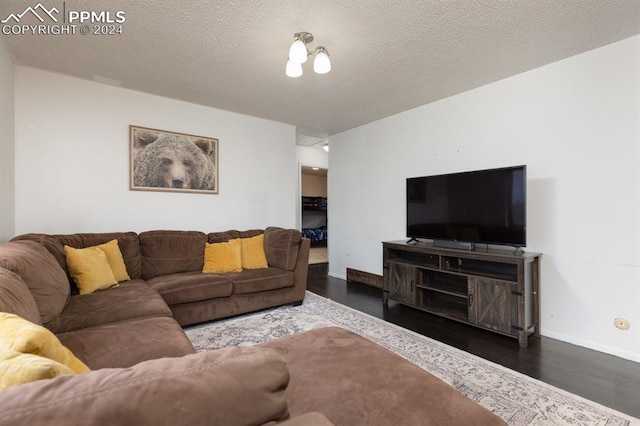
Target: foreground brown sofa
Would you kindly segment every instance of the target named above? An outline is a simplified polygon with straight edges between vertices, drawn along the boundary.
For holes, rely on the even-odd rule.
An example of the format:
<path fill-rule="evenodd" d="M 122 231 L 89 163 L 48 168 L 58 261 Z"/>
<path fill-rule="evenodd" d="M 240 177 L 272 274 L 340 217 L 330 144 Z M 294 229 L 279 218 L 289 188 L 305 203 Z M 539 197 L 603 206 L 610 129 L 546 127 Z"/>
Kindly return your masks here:
<path fill-rule="evenodd" d="M 258 345 L 262 348 L 275 350 L 286 359 L 291 377 L 285 395 L 292 418 L 311 411 L 320 412 L 336 425 L 365 425 L 369 426 L 408 425 L 471 425 L 476 426 L 505 424 L 500 418 L 466 397 L 449 385 L 417 366 L 395 354 L 349 331 L 340 328 L 328 327 L 289 336 Z"/>
<path fill-rule="evenodd" d="M 64 376 L 32 383 L 0 391 L 0 425 L 29 426 L 36 424 L 59 425 L 272 425 L 277 424 L 315 426 L 342 425 L 348 426 L 429 425 L 505 425 L 502 420 L 432 375 L 387 350 L 343 329 L 335 328 L 322 328 L 279 339 L 252 347 L 235 347 L 172 358 L 164 358 L 143 362 L 126 369 L 102 369 L 74 376 Z"/>
<path fill-rule="evenodd" d="M 309 242 L 299 237 L 298 231 L 269 228 L 264 233 L 269 267 L 261 277 L 253 271 L 225 274 L 201 274 L 195 243 L 204 242 L 202 233 L 179 231 L 153 231 L 148 233 L 80 234 L 60 236 L 29 234 L 0 245 L 0 312 L 9 312 L 52 330 L 63 344 L 94 371 L 23 384 L 0 391 L 0 425 L 48 425 L 177 424 L 271 425 L 284 422 L 289 425 L 486 424 L 504 424 L 501 420 L 433 376 L 383 348 L 345 330 L 333 328 L 320 329 L 251 347 L 230 348 L 196 354 L 175 316 L 183 323 L 198 322 L 286 303 L 298 303 L 304 296 Z M 112 238 L 118 239 L 131 280 L 109 289 L 81 296 L 70 289 L 61 244 L 84 247 L 103 243 Z M 250 236 L 261 231 L 208 234 L 207 240 Z M 207 289 L 206 284 L 228 288 L 230 282 L 233 290 L 216 293 Z"/>

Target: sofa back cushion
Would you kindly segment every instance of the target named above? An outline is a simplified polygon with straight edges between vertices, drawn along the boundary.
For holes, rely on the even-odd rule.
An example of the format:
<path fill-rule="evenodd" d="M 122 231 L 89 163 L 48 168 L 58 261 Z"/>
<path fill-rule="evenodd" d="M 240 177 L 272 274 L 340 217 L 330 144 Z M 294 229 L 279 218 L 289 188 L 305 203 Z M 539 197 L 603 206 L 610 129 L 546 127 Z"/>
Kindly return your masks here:
<path fill-rule="evenodd" d="M 0 266 L 17 274 L 25 282 L 33 296 L 41 318 L 41 323 L 46 323 L 57 317 L 67 304 L 70 294 L 69 281 L 63 269 L 51 253 L 39 243 L 31 241 L 14 241 L 0 244 Z"/>
<path fill-rule="evenodd" d="M 103 244 L 115 239 L 118 240 L 118 246 L 123 257 L 127 272 L 131 279 L 141 279 L 141 260 L 140 249 L 136 232 L 113 232 L 111 233 L 86 233 L 53 235 L 36 233 L 31 233 L 18 236 L 12 239 L 12 241 L 23 240 L 36 241 L 45 247 L 55 258 L 71 280 L 67 267 L 64 245 L 79 249 Z"/>
<path fill-rule="evenodd" d="M 53 236 L 48 234 L 36 233 L 29 233 L 16 236 L 10 241 L 33 241 L 38 243 L 45 247 L 54 257 L 58 263 L 66 273 L 66 259 L 63 244 Z"/>
<path fill-rule="evenodd" d="M 204 233 L 197 231 L 175 231 L 159 230 L 142 232 L 137 236 L 140 244 L 142 275 L 142 279 L 149 279 L 157 276 L 177 273 L 202 271 L 204 260 L 204 253 L 207 237 Z"/>
<path fill-rule="evenodd" d="M 293 229 L 286 229 L 274 227 L 268 227 L 264 233 L 264 239 L 265 253 L 269 266 L 275 267 L 290 271 L 294 271 L 296 265 L 298 253 L 300 246 L 302 235 L 300 231 Z"/>
<path fill-rule="evenodd" d="M 11 313 L 19 316 L 35 324 L 41 324 L 41 318 L 35 300 L 30 292 L 28 287 L 24 281 L 18 275 L 11 271 L 0 267 L 0 312 Z"/>
<path fill-rule="evenodd" d="M 207 239 L 210 244 L 230 241 L 230 240 L 234 239 L 243 238 L 250 238 L 264 233 L 264 230 L 260 229 L 252 229 L 244 231 L 232 230 L 221 232 L 212 232 L 207 235 Z"/>

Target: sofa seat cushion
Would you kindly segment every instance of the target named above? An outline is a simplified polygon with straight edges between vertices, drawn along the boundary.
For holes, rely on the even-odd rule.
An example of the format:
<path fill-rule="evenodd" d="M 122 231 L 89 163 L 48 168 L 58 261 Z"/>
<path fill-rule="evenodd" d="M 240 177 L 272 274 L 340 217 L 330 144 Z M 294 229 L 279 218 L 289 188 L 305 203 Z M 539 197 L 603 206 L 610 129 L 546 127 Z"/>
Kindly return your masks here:
<path fill-rule="evenodd" d="M 53 320 L 44 325 L 57 334 L 91 327 L 146 317 L 172 317 L 171 312 L 161 296 L 143 280 L 132 280 L 121 283 L 119 286 L 85 295 L 74 294 L 70 299 L 64 311 Z"/>
<path fill-rule="evenodd" d="M 352 332 L 337 327 L 326 327 L 274 340 L 258 345 L 277 350 L 287 361 L 292 379 L 286 391 L 291 416 L 295 417 L 309 411 L 317 411 L 323 414 L 336 425 L 365 425 L 369 426 L 410 425 L 505 425 L 503 420 L 430 373 L 386 349 Z"/>
<path fill-rule="evenodd" d="M 294 276 L 293 272 L 288 271 L 277 268 L 265 268 L 267 269 L 244 270 L 241 272 L 226 274 L 233 284 L 233 294 L 242 294 L 255 293 L 289 287 L 293 286 L 294 282 Z"/>
<path fill-rule="evenodd" d="M 15 314 L 35 324 L 41 324 L 41 318 L 35 301 L 25 282 L 16 273 L 0 267 L 0 312 L 3 312 Z"/>
<path fill-rule="evenodd" d="M 92 370 L 103 368 L 128 367 L 147 360 L 165 357 L 177 357 L 196 352 L 180 325 L 173 318 L 165 317 L 149 317 L 140 319 L 115 323 L 63 333 L 57 335 L 62 344 L 72 351 L 75 356 L 81 360 Z"/>
<path fill-rule="evenodd" d="M 150 360 L 126 369 L 106 369 L 75 376 L 60 377 L 49 381 L 29 384 L 4 391 L 0 400 L 0 425 L 24 426 L 39 425 L 215 425 L 273 425 L 289 417 L 284 394 L 289 377 L 285 361 L 276 352 L 250 347 L 235 347 L 190 355 L 179 358 Z"/>
<path fill-rule="evenodd" d="M 196 272 L 189 272 L 155 277 L 148 280 L 148 285 L 157 291 L 163 298 L 167 304 L 171 306 L 184 303 L 197 302 L 207 300 L 231 296 L 233 289 L 232 283 L 226 274 L 221 275 L 215 274 Z"/>
<path fill-rule="evenodd" d="M 42 320 L 37 323 L 47 323 L 59 315 L 65 307 L 70 295 L 70 288 L 68 279 L 64 271 L 52 254 L 44 247 L 37 242 L 29 241 L 16 241 L 0 244 L 0 267 L 10 270 L 20 276 L 27 285 L 36 303 Z"/>

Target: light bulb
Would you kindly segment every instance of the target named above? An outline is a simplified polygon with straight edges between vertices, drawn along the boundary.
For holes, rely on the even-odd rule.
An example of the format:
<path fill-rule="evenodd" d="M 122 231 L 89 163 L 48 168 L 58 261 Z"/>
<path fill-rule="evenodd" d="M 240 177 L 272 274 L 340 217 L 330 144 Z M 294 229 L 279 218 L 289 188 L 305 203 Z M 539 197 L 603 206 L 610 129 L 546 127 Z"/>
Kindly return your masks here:
<path fill-rule="evenodd" d="M 300 64 L 306 62 L 308 56 L 308 52 L 305 43 L 301 39 L 297 38 L 292 44 L 289 51 L 289 60 L 295 63 Z"/>
<path fill-rule="evenodd" d="M 328 53 L 325 48 L 321 47 L 316 48 L 316 53 L 314 63 L 314 71 L 319 74 L 323 74 L 328 73 L 331 69 L 331 65 Z"/>
<path fill-rule="evenodd" d="M 301 64 L 296 63 L 291 61 L 292 60 L 288 60 L 286 66 L 286 75 L 290 77 L 300 77 L 303 73 L 302 67 Z"/>

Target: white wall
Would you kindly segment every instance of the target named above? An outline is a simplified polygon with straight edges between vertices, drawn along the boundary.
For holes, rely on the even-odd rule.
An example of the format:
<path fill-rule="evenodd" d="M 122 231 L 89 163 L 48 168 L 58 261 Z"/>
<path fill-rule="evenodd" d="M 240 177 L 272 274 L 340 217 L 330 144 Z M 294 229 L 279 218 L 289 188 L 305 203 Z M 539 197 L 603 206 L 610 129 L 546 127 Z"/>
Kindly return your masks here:
<path fill-rule="evenodd" d="M 328 160 L 328 153 L 322 149 L 308 147 L 302 146 L 296 146 L 296 153 L 298 162 L 300 166 L 304 166 L 317 167 L 326 169 L 329 167 Z"/>
<path fill-rule="evenodd" d="M 0 43 L 0 242 L 6 241 L 14 235 L 14 211 L 15 203 L 14 180 L 14 67 L 8 52 L 2 43 Z"/>
<path fill-rule="evenodd" d="M 382 241 L 403 239 L 405 235 L 405 181 L 406 177 L 524 164 L 528 166 L 528 251 L 542 251 L 541 302 L 541 332 L 545 335 L 640 362 L 640 37 L 635 37 L 367 125 L 331 137 L 329 188 L 331 207 L 329 213 L 332 235 L 329 245 L 331 275 L 344 278 L 346 266 L 382 275 Z M 617 316 L 632 322 L 629 331 L 617 330 L 612 323 Z"/>
<path fill-rule="evenodd" d="M 29 232 L 65 233 L 163 229 L 191 229 L 205 231 L 218 231 L 276 226 L 292 227 L 296 225 L 297 172 L 296 167 L 295 128 L 292 126 L 51 73 L 23 67 L 15 67 L 16 122 L 16 209 L 15 232 L 19 234 Z M 219 138 L 219 195 L 182 193 L 129 191 L 129 152 L 128 128 L 129 124 Z"/>

